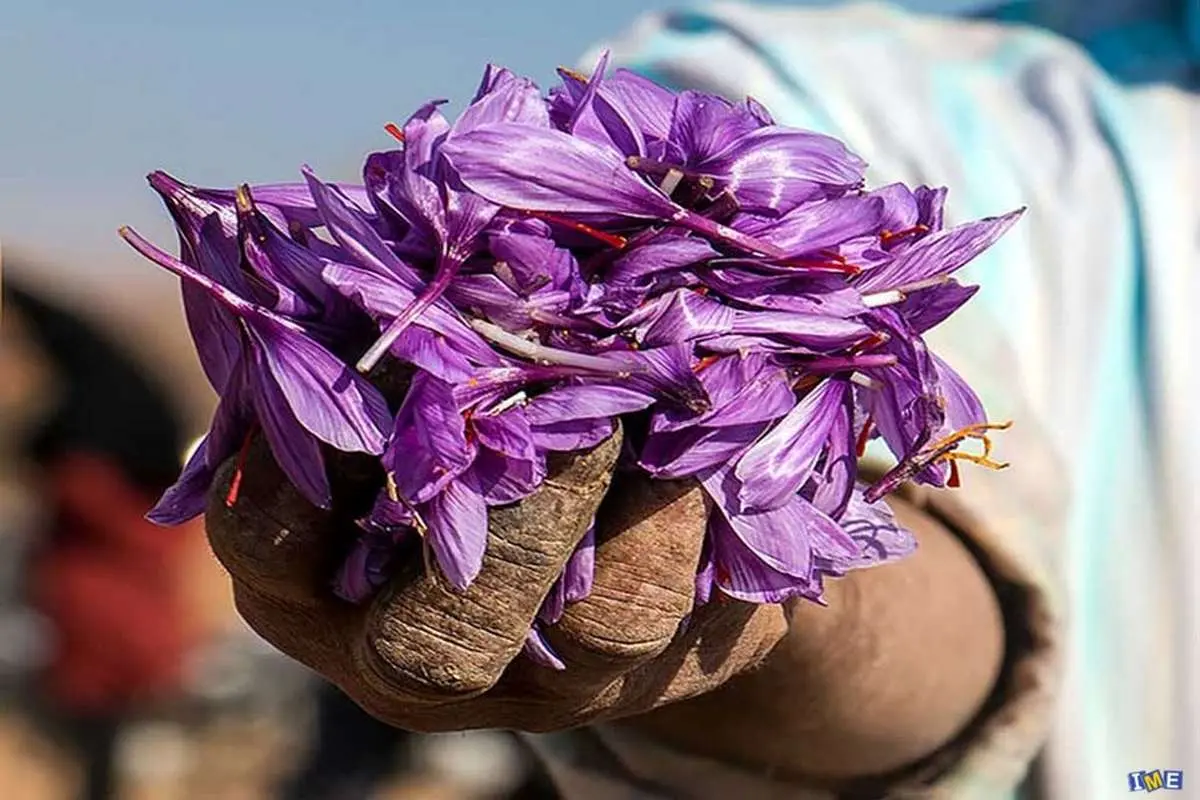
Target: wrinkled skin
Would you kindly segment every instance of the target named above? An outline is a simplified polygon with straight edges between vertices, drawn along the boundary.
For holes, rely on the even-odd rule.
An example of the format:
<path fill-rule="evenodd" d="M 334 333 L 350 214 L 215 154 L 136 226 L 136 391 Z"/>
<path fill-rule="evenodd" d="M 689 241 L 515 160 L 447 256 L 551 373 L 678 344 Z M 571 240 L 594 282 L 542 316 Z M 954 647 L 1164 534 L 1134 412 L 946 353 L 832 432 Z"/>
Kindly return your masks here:
<path fill-rule="evenodd" d="M 489 550 L 480 576 L 466 592 L 456 594 L 443 579 L 422 570 L 416 555 L 370 603 L 356 607 L 334 598 L 329 583 L 343 549 L 354 537 L 355 498 L 334 478 L 335 508 L 327 512 L 314 508 L 287 482 L 260 441 L 249 451 L 236 504 L 225 503 L 235 465 L 226 462 L 213 486 L 206 519 L 213 550 L 232 576 L 237 607 L 249 624 L 273 645 L 332 680 L 373 715 L 402 728 L 426 732 L 488 727 L 543 731 L 638 714 L 664 704 L 706 692 L 761 661 L 788 630 L 783 608 L 754 606 L 718 596 L 683 623 L 692 608 L 694 576 L 700 555 L 706 512 L 700 489 L 692 484 L 613 475 L 620 433 L 592 451 L 551 458 L 549 477 L 537 493 L 515 506 L 491 509 Z M 597 516 L 596 577 L 591 597 L 568 608 L 562 620 L 547 630 L 547 639 L 568 665 L 560 672 L 534 664 L 520 652 L 530 623 L 595 512 Z"/>

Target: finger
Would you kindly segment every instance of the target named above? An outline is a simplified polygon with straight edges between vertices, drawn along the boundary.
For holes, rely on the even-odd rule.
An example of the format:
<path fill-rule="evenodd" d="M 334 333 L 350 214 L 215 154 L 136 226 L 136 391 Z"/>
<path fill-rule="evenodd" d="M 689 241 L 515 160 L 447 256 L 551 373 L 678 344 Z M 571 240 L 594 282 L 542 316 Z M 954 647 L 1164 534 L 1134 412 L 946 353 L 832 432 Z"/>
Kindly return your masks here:
<path fill-rule="evenodd" d="M 205 526 L 213 552 L 235 581 L 262 595 L 308 606 L 323 606 L 333 603 L 329 582 L 336 568 L 340 552 L 334 544 L 345 537 L 336 534 L 348 524 L 337 513 L 316 508 L 297 491 L 276 464 L 265 441 L 258 436 L 250 445 L 243 459 L 231 458 L 219 469 L 210 494 L 205 519 Z"/>
<path fill-rule="evenodd" d="M 361 628 L 361 610 L 348 604 L 330 604 L 319 613 L 313 613 L 312 607 L 260 593 L 241 581 L 235 580 L 233 584 L 234 601 L 239 614 L 255 632 L 283 653 L 310 668 L 353 694 L 355 690 L 355 679 L 348 654 L 351 644 L 350 635 Z"/>
<path fill-rule="evenodd" d="M 621 443 L 620 432 L 591 451 L 554 457 L 545 483 L 521 504 L 490 510 L 488 547 L 480 574 L 466 591 L 455 592 L 435 570 L 418 574 L 415 568 L 406 569 L 377 599 L 369 611 L 361 647 L 355 653 L 365 677 L 379 688 L 412 694 L 426 700 L 442 702 L 477 695 L 492 686 L 521 649 L 533 619 L 554 581 L 588 528 L 610 481 Z"/>
<path fill-rule="evenodd" d="M 695 580 L 706 528 L 706 509 L 701 489 L 694 482 L 653 480 L 641 475 L 618 476 L 598 513 L 595 578 L 589 597 L 568 607 L 560 621 L 545 632 L 548 640 L 569 666 L 570 676 L 541 671 L 551 685 L 567 680 L 575 693 L 584 681 L 596 684 L 609 681 L 667 649 L 693 606 Z"/>

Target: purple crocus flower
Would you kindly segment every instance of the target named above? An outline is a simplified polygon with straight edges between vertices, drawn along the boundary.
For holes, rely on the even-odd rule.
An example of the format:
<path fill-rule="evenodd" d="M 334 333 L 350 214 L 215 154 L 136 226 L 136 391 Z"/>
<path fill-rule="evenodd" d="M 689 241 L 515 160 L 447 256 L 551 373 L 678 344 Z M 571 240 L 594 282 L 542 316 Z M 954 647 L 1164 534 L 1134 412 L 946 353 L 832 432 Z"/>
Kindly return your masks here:
<path fill-rule="evenodd" d="M 405 145 L 403 164 L 398 180 L 404 188 L 409 219 L 431 233 L 438 249 L 434 277 L 418 296 L 392 320 L 384 334 L 364 355 L 357 366 L 366 373 L 407 327 L 445 292 L 466 261 L 478 249 L 478 239 L 500 210 L 498 206 L 471 192 L 464 190 L 443 174 L 446 168 L 439 151 L 443 143 L 486 124 L 504 122 L 548 126 L 548 113 L 535 85 L 502 69 L 489 66 L 476 97 L 453 126 L 449 125 L 431 102 L 410 118 L 403 131 Z"/>
<path fill-rule="evenodd" d="M 562 129 L 595 141 L 609 141 L 628 158 L 630 167 L 662 180 L 662 187 L 669 197 L 684 183 L 710 194 L 728 193 L 741 209 L 772 215 L 783 213 L 808 200 L 840 194 L 861 184 L 865 165 L 836 139 L 815 133 L 777 126 L 759 103 L 749 99 L 737 104 L 715 95 L 690 90 L 674 94 L 625 70 L 605 79 L 606 53 L 589 81 L 571 72 L 563 73 L 563 87 L 555 96 L 554 114 Z"/>
<path fill-rule="evenodd" d="M 315 505 L 328 508 L 331 498 L 320 447 L 321 441 L 344 452 L 382 453 L 391 416 L 380 393 L 309 336 L 300 325 L 258 305 L 157 248 L 126 227 L 120 233 L 137 251 L 205 292 L 222 305 L 228 316 L 215 317 L 231 328 L 223 336 L 239 341 L 239 352 L 231 365 L 222 388 L 222 397 L 209 432 L 175 484 L 150 514 L 152 521 L 173 525 L 202 513 L 207 489 L 220 463 L 239 449 L 256 418 L 278 463 L 299 490 Z"/>

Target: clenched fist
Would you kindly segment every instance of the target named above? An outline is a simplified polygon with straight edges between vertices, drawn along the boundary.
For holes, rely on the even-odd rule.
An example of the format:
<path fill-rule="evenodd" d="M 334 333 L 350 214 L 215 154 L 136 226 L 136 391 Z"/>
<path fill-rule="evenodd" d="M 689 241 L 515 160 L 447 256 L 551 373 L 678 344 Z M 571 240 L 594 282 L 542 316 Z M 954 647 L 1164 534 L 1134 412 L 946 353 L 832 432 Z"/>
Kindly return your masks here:
<path fill-rule="evenodd" d="M 457 592 L 435 570 L 421 570 L 419 557 L 411 560 L 371 602 L 357 607 L 334 597 L 330 579 L 357 534 L 354 519 L 361 512 L 362 488 L 344 474 L 335 475 L 335 504 L 331 512 L 314 508 L 285 480 L 262 441 L 253 444 L 244 462 L 235 502 L 228 502 L 234 465 L 227 462 L 212 490 L 206 521 L 213 549 L 231 575 L 238 609 L 253 628 L 276 647 L 333 681 L 375 716 L 403 728 L 427 732 L 492 726 L 540 731 L 630 715 L 710 690 L 762 660 L 787 631 L 784 612 L 779 606 L 754 606 L 719 596 L 693 613 L 693 592 L 707 512 L 698 485 L 613 474 L 620 443 L 620 432 L 592 451 L 552 457 L 546 482 L 535 494 L 515 506 L 491 509 L 487 554 L 481 573 L 468 590 Z M 542 602 L 596 515 L 595 583 L 590 597 L 571 606 L 545 636 L 568 665 L 562 672 L 535 664 L 521 653 L 528 630 Z"/>

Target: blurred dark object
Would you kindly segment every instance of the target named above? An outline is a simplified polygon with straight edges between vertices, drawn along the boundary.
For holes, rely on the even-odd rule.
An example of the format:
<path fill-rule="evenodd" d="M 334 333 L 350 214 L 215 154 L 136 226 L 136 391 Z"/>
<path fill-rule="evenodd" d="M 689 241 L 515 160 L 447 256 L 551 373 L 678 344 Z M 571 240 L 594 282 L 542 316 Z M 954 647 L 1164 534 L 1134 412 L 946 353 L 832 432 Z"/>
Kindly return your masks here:
<path fill-rule="evenodd" d="M 424 738 L 382 723 L 369 715 L 332 684 L 322 683 L 317 690 L 317 710 L 314 731 L 307 758 L 300 768 L 285 784 L 279 795 L 280 800 L 358 800 L 372 796 L 395 775 L 416 771 L 420 760 L 416 751 Z M 514 800 L 556 800 L 559 796 L 549 778 L 530 758 L 519 765 L 522 775 L 519 785 L 496 796 Z"/>
<path fill-rule="evenodd" d="M 117 466 L 130 483 L 155 498 L 178 477 L 183 436 L 179 419 L 164 391 L 153 383 L 137 364 L 95 328 L 72 313 L 41 300 L 8 280 L 3 284 L 4 309 L 15 312 L 59 378 L 60 395 L 49 418 L 41 423 L 25 443 L 27 453 L 37 464 L 48 465 L 61 456 L 77 453 L 92 453 Z"/>
<path fill-rule="evenodd" d="M 55 391 L 32 401 L 46 406 L 34 414 L 30 429 L 18 431 L 21 455 L 36 467 L 32 488 L 44 510 L 25 575 L 30 604 L 47 619 L 51 632 L 50 652 L 38 683 L 44 705 L 87 766 L 86 798 L 113 796 L 114 754 L 122 723 L 142 711 L 172 698 L 178 691 L 185 656 L 191 644 L 180 580 L 189 532 L 161 530 L 144 519 L 144 514 L 179 471 L 182 429 L 167 396 L 133 361 L 96 329 L 77 316 L 12 285 L 11 279 L 3 286 L 7 324 L 12 316 L 51 376 Z"/>
<path fill-rule="evenodd" d="M 412 768 L 411 734 L 387 725 L 369 716 L 340 691 L 331 685 L 322 683 L 317 690 L 317 707 L 313 738 L 306 760 L 298 771 L 287 781 L 279 795 L 280 800 L 357 800 L 368 797 L 397 771 L 405 771 Z"/>

